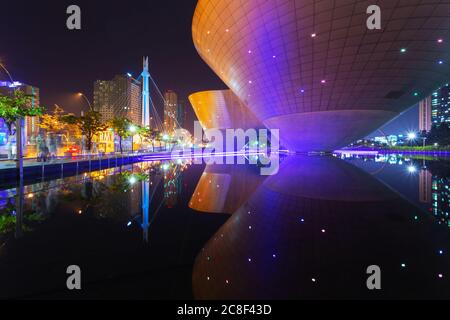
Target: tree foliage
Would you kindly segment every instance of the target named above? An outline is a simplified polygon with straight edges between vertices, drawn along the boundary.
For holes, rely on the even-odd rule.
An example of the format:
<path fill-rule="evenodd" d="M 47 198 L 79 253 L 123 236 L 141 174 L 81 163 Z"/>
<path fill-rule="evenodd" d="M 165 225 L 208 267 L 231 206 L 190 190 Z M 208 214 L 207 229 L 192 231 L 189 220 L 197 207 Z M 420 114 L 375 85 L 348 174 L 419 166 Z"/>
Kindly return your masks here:
<path fill-rule="evenodd" d="M 115 134 L 119 137 L 119 142 L 120 152 L 123 153 L 122 143 L 123 139 L 130 137 L 133 133 L 130 132 L 130 127 L 134 125 L 132 123 L 129 119 L 122 117 L 115 117 L 115 118 L 111 120 L 109 124 L 112 129 L 113 129 Z M 137 131 L 137 126 L 136 129 Z"/>
<path fill-rule="evenodd" d="M 439 126 L 433 126 L 432 130 L 428 133 L 428 143 L 432 144 L 437 143 L 441 146 L 450 146 L 450 128 L 447 124 L 443 124 Z"/>
<path fill-rule="evenodd" d="M 66 115 L 61 117 L 61 119 L 64 123 L 77 126 L 82 135 L 86 137 L 86 149 L 91 152 L 93 143 L 92 143 L 94 136 L 103 131 L 107 129 L 106 125 L 102 123 L 100 113 L 95 111 L 88 111 L 82 116 L 78 117 L 74 115 Z"/>
<path fill-rule="evenodd" d="M 34 96 L 25 94 L 22 90 L 16 90 L 11 96 L 5 95 L 0 95 L 0 118 L 3 118 L 8 128 L 9 133 L 12 134 L 13 133 L 12 128 L 16 121 L 25 117 L 29 117 L 42 116 L 44 108 L 40 106 L 34 106 L 32 102 Z"/>
<path fill-rule="evenodd" d="M 68 124 L 61 120 L 64 114 L 64 110 L 61 107 L 57 106 L 53 112 L 53 114 L 45 114 L 40 117 L 40 120 L 39 127 L 45 130 L 49 133 L 59 133 L 64 130 L 66 129 L 67 125 Z"/>

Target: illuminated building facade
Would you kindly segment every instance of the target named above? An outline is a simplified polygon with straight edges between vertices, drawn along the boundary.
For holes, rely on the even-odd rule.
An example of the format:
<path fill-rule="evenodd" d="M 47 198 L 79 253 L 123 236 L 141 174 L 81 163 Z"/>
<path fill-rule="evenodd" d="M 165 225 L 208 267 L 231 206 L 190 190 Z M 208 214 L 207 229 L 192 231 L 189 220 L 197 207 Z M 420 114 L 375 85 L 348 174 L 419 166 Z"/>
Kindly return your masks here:
<path fill-rule="evenodd" d="M 261 123 L 240 99 L 230 90 L 224 90 L 220 91 L 206 91 L 193 94 L 189 97 L 190 102 L 193 107 L 195 113 L 201 124 L 204 129 L 236 129 L 240 128 L 244 129 L 253 128 L 260 128 L 264 127 Z"/>
<path fill-rule="evenodd" d="M 116 117 L 123 117 L 127 118 L 136 124 L 142 124 L 142 110 L 141 83 L 126 75 L 116 75 L 112 81 L 99 80 L 94 83 L 94 109 L 101 113 L 102 121 L 106 122 L 111 120 Z"/>
<path fill-rule="evenodd" d="M 178 128 L 177 122 L 178 116 L 178 97 L 176 93 L 173 91 L 169 90 L 165 92 L 164 97 L 165 100 L 164 105 L 164 128 L 165 132 L 170 133 L 171 133 Z"/>
<path fill-rule="evenodd" d="M 432 110 L 432 98 L 431 96 L 426 98 L 419 103 L 419 130 L 422 132 L 428 132 L 431 130 L 432 126 L 432 116 L 431 118 Z"/>
<path fill-rule="evenodd" d="M 281 144 L 295 151 L 326 151 L 345 146 L 367 135 L 411 106 L 417 103 L 447 81 L 450 64 L 437 61 L 450 61 L 450 41 L 437 41 L 442 38 L 450 39 L 450 27 L 447 22 L 450 16 L 447 0 L 436 0 L 422 5 L 418 11 L 417 2 L 407 1 L 394 3 L 390 0 L 383 0 L 376 2 L 382 9 L 382 30 L 368 30 L 366 9 L 372 4 L 368 1 L 297 0 L 271 1 L 200 0 L 195 11 L 192 28 L 195 47 L 203 59 L 264 125 L 271 129 L 280 129 Z"/>
<path fill-rule="evenodd" d="M 434 92 L 430 98 L 432 102 L 432 125 L 438 127 L 444 124 L 450 127 L 450 85 L 446 83 L 446 85 L 439 89 Z"/>
<path fill-rule="evenodd" d="M 9 82 L 0 82 L 0 94 L 7 95 L 13 94 L 13 91 L 17 89 L 23 91 L 27 95 L 31 96 L 31 102 L 32 106 L 40 106 L 40 93 L 39 88 L 34 86 L 21 83 L 17 82 L 13 83 Z M 23 131 L 24 133 L 24 155 L 27 156 L 29 151 L 34 147 L 36 138 L 40 131 L 39 124 L 39 117 L 26 117 L 25 119 Z M 7 127 L 3 119 L 0 119 L 0 149 L 4 149 L 8 141 L 8 132 Z"/>

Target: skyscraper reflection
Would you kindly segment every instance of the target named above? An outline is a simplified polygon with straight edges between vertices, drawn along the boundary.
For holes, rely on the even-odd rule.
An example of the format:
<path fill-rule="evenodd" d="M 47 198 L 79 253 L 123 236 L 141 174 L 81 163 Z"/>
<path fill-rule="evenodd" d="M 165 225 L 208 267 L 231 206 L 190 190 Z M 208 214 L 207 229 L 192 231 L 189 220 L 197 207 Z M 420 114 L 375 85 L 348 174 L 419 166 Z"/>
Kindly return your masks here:
<path fill-rule="evenodd" d="M 383 298 L 405 296 L 404 289 L 410 282 L 415 285 L 406 296 L 413 297 L 438 295 L 439 282 L 427 281 L 434 275 L 429 273 L 430 268 L 441 269 L 443 263 L 436 255 L 437 239 L 430 239 L 430 234 L 442 234 L 426 215 L 367 173 L 343 161 L 329 157 L 291 157 L 283 162 L 278 175 L 269 177 L 208 242 L 197 257 L 193 273 L 193 288 L 195 297 L 201 299 L 244 299 L 341 298 Z M 375 293 L 368 291 L 365 285 L 367 267 L 374 264 L 382 267 L 384 278 L 384 286 L 389 289 Z M 405 260 L 412 268 L 406 271 L 401 267 Z M 427 268 L 419 267 L 427 260 Z M 419 217 L 420 222 L 415 221 L 414 217 Z M 450 292 L 440 293 L 448 296 Z M 442 238 L 448 239 L 448 234 Z"/>

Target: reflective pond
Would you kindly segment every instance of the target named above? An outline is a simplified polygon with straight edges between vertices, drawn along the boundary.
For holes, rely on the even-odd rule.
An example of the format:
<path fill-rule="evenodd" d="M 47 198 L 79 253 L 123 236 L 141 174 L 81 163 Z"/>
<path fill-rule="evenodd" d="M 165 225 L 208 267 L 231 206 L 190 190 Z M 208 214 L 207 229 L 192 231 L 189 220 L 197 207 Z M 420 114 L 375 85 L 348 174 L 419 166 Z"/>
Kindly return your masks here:
<path fill-rule="evenodd" d="M 190 162 L 148 162 L 27 185 L 22 188 L 0 189 L 0 298 L 63 298 L 212 299 L 409 298 L 450 298 L 450 224 L 449 213 L 450 160 L 428 157 L 413 158 L 399 155 L 358 156 L 341 154 L 332 156 L 291 156 L 282 158 L 279 173 L 273 176 L 261 176 L 258 166 L 244 165 L 195 165 Z M 69 291 L 66 286 L 67 268 L 71 265 L 79 265 L 82 271 L 82 291 Z M 367 268 L 373 264 L 381 268 L 381 290 L 367 290 Z"/>

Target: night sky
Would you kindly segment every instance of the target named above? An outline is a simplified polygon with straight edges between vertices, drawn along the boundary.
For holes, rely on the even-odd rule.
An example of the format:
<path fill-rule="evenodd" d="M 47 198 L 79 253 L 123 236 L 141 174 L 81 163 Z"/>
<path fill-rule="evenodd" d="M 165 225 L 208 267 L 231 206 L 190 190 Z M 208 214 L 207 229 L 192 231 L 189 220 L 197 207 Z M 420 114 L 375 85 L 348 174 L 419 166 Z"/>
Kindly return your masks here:
<path fill-rule="evenodd" d="M 142 56 L 148 55 L 150 59 L 150 71 L 162 91 L 171 89 L 179 93 L 180 99 L 187 101 L 188 95 L 197 91 L 227 88 L 221 81 L 200 58 L 193 45 L 191 30 L 192 19 L 197 0 L 144 0 L 110 1 L 101 0 L 73 1 L 60 0 L 56 1 L 42 0 L 38 1 L 2 1 L 0 24 L 0 58 L 16 80 L 39 87 L 41 91 L 41 104 L 51 110 L 56 102 L 69 112 L 79 112 L 82 108 L 86 110 L 88 106 L 74 93 L 82 91 L 92 100 L 94 80 L 109 80 L 115 75 L 129 72 L 136 76 L 140 74 L 142 67 Z M 72 4 L 80 5 L 82 12 L 82 31 L 71 31 L 66 28 L 66 8 Z M 408 130 L 417 125 L 417 112 L 410 112 L 387 127 L 386 134 Z M 188 102 L 189 123 L 195 118 Z M 0 79 L 6 79 L 5 73 L 0 73 Z"/>
<path fill-rule="evenodd" d="M 197 91 L 226 88 L 221 81 L 200 58 L 193 45 L 191 30 L 193 16 L 197 0 L 146 0 L 110 1 L 99 0 L 81 1 L 55 1 L 42 0 L 38 1 L 2 1 L 0 24 L 0 58 L 16 80 L 39 87 L 41 91 L 41 104 L 51 110 L 56 102 L 69 112 L 79 112 L 82 108 L 87 109 L 87 105 L 73 94 L 82 91 L 92 100 L 94 80 L 109 80 L 115 75 L 129 72 L 136 76 L 142 71 L 142 57 L 148 54 L 150 61 L 150 71 L 162 91 L 171 89 L 179 93 L 181 99 L 187 101 L 188 95 Z M 66 28 L 66 8 L 72 4 L 80 6 L 82 14 L 82 31 L 71 31 Z M 7 80 L 5 73 L 0 73 L 0 79 Z M 194 116 L 188 103 L 189 108 L 191 121 Z"/>

